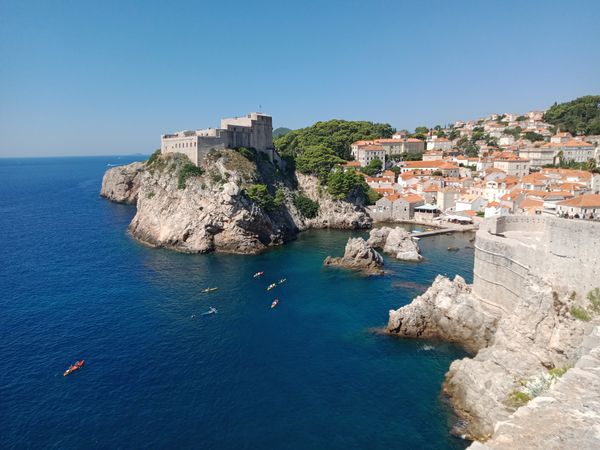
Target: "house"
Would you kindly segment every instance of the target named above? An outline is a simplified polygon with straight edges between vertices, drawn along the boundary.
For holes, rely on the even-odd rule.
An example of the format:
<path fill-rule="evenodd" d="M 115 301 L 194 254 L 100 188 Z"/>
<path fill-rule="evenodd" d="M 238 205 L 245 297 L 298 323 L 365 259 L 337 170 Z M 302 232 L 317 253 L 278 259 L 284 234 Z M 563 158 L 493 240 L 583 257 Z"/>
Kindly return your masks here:
<path fill-rule="evenodd" d="M 539 215 L 543 213 L 544 207 L 544 202 L 540 200 L 531 199 L 526 197 L 514 211 L 517 215 Z"/>
<path fill-rule="evenodd" d="M 362 167 L 366 166 L 372 161 L 377 159 L 381 161 L 385 168 L 386 154 L 384 148 L 380 145 L 373 144 L 369 144 L 358 148 L 357 153 L 355 157 L 359 162 Z"/>
<path fill-rule="evenodd" d="M 508 175 L 512 176 L 521 177 L 529 174 L 530 161 L 528 159 L 519 157 L 511 154 L 503 153 L 497 156 L 494 156 L 493 161 L 493 168 L 499 169 L 503 171 Z"/>
<path fill-rule="evenodd" d="M 456 205 L 456 201 L 460 195 L 460 189 L 446 187 L 438 191 L 436 200 L 436 204 L 440 211 L 444 212 L 449 209 L 454 209 Z"/>
<path fill-rule="evenodd" d="M 470 194 L 465 194 L 456 199 L 455 210 L 456 212 L 465 211 L 474 211 L 478 212 L 483 210 L 486 203 L 484 199 L 478 195 Z"/>
<path fill-rule="evenodd" d="M 377 200 L 374 206 L 370 208 L 371 214 L 380 221 L 399 221 L 412 219 L 414 215 L 414 208 L 424 204 L 423 198 L 415 194 L 405 195 L 392 194 Z"/>
<path fill-rule="evenodd" d="M 403 173 L 411 171 L 418 171 L 433 174 L 436 172 L 440 172 L 443 176 L 458 177 L 459 175 L 459 168 L 457 164 L 442 160 L 438 160 L 434 161 L 406 161 L 401 164 L 401 172 Z"/>
<path fill-rule="evenodd" d="M 449 150 L 453 147 L 452 143 L 449 139 L 442 137 L 432 136 L 427 139 L 427 147 L 426 147 L 428 151 L 433 150 L 439 150 L 444 151 Z"/>
<path fill-rule="evenodd" d="M 509 210 L 498 202 L 494 201 L 493 202 L 489 202 L 486 206 L 484 210 L 484 217 L 486 218 L 493 217 L 504 216 L 509 214 Z"/>
<path fill-rule="evenodd" d="M 584 194 L 573 198 L 566 200 L 557 203 L 556 212 L 560 217 L 578 218 L 592 220 L 600 220 L 600 194 Z"/>

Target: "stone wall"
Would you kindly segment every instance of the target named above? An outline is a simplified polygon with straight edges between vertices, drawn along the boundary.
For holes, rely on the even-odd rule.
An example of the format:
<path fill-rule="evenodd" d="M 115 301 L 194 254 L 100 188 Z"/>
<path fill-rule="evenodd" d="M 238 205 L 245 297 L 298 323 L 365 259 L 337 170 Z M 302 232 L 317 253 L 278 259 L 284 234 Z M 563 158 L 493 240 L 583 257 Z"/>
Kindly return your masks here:
<path fill-rule="evenodd" d="M 537 277 L 549 283 L 558 291 L 562 293 L 575 291 L 582 299 L 592 289 L 600 286 L 600 265 L 598 261 L 597 249 L 600 244 L 600 223 L 545 217 L 505 216 L 486 220 L 478 232 L 475 250 L 473 294 L 496 305 L 505 312 L 511 311 L 524 291 L 531 277 Z"/>

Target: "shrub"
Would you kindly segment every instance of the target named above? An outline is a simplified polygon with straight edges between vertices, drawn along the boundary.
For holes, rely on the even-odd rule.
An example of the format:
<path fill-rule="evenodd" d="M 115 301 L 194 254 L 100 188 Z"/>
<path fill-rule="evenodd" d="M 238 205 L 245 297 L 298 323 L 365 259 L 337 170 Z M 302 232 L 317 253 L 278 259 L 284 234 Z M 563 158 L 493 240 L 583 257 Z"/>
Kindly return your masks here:
<path fill-rule="evenodd" d="M 595 288 L 587 294 L 587 299 L 589 300 L 590 304 L 590 308 L 593 312 L 597 314 L 600 313 L 600 288 Z"/>
<path fill-rule="evenodd" d="M 372 205 L 376 203 L 382 197 L 378 192 L 371 188 L 367 191 L 367 204 Z"/>
<path fill-rule="evenodd" d="M 146 162 L 145 164 L 148 166 L 150 166 L 160 159 L 161 155 L 161 151 L 160 149 L 156 149 L 158 150 L 154 151 Z"/>
<path fill-rule="evenodd" d="M 196 166 L 190 162 L 186 162 L 182 167 L 179 172 L 178 185 L 178 189 L 186 189 L 186 182 L 188 178 L 193 177 L 201 176 L 204 172 L 201 168 Z"/>
<path fill-rule="evenodd" d="M 572 367 L 568 365 L 566 366 L 553 368 L 548 371 L 551 376 L 556 378 L 560 378 Z"/>
<path fill-rule="evenodd" d="M 275 207 L 278 208 L 282 207 L 284 205 L 286 197 L 285 196 L 285 191 L 281 188 L 277 188 L 274 198 L 273 202 Z"/>
<path fill-rule="evenodd" d="M 218 173 L 212 173 L 210 177 L 211 177 L 211 181 L 214 183 L 221 183 L 223 182 L 223 178 L 220 173 L 216 172 Z"/>
<path fill-rule="evenodd" d="M 570 313 L 574 318 L 587 322 L 591 320 L 591 316 L 590 315 L 586 310 L 580 307 L 574 306 L 573 305 L 570 309 Z"/>
<path fill-rule="evenodd" d="M 329 149 L 322 145 L 316 145 L 307 148 L 295 158 L 295 166 L 298 171 L 304 174 L 314 175 L 318 176 L 321 181 L 325 180 L 333 167 L 344 162 L 344 160 L 337 156 L 333 150 Z"/>
<path fill-rule="evenodd" d="M 269 192 L 266 185 L 262 184 L 254 184 L 246 187 L 246 196 L 255 203 L 262 208 L 267 211 L 271 211 L 275 209 L 275 202 L 273 196 Z"/>
<path fill-rule="evenodd" d="M 147 198 L 150 199 L 154 197 L 155 195 L 155 193 L 154 192 L 150 192 L 147 194 Z"/>
<path fill-rule="evenodd" d="M 527 404 L 531 399 L 531 397 L 527 394 L 521 391 L 517 390 L 515 390 L 510 394 L 509 399 L 512 404 L 513 405 L 518 407 Z"/>
<path fill-rule="evenodd" d="M 256 159 L 256 151 L 255 149 L 251 149 L 244 147 L 239 147 L 234 150 L 236 151 L 250 161 L 255 161 Z"/>
<path fill-rule="evenodd" d="M 293 204 L 302 215 L 306 218 L 313 218 L 317 216 L 319 209 L 319 203 L 303 195 L 299 194 L 293 197 Z"/>

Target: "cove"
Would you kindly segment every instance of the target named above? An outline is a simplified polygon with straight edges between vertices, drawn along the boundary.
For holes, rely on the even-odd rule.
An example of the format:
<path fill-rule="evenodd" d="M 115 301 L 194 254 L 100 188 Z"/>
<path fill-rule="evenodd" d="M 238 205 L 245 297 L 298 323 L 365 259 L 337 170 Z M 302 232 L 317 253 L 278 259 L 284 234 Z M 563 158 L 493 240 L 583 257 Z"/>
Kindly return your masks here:
<path fill-rule="evenodd" d="M 437 274 L 460 275 L 471 282 L 473 257 L 467 235 L 429 237 L 419 242 L 425 262 L 410 265 L 385 258 L 387 275 L 367 278 L 344 270 L 321 267 L 326 255 L 340 255 L 349 236 L 366 234 L 324 230 L 301 233 L 297 240 L 255 256 L 214 254 L 192 255 L 145 247 L 131 238 L 126 231 L 135 209 L 98 198 L 101 177 L 108 164 L 128 163 L 136 158 L 100 158 L 0 159 L 0 228 L 2 232 L 0 280 L 0 441 L 3 447 L 132 448 L 304 449 L 309 448 L 464 448 L 466 443 L 449 435 L 452 416 L 439 391 L 450 362 L 465 355 L 460 348 L 447 344 L 410 341 L 372 333 L 373 328 L 385 326 L 388 310 L 408 303 L 427 288 Z M 84 358 L 87 366 L 68 378 L 61 376 L 69 363 Z M 282 278 L 288 280 L 267 293 L 266 286 Z M 201 314 L 213 305 L 219 313 L 202 318 Z M 200 290 L 215 286 L 219 290 L 205 295 Z M 278 308 L 269 308 L 274 298 L 281 299 Z M 251 277 L 258 270 L 266 273 L 261 279 Z M 460 247 L 459 252 L 447 252 L 449 246 Z"/>

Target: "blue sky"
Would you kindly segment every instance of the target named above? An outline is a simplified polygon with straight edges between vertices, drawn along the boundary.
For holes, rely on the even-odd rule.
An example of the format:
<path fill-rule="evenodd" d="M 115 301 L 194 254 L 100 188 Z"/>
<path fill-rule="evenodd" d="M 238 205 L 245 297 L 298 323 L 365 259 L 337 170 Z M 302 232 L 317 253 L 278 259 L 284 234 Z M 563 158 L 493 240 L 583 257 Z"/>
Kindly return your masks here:
<path fill-rule="evenodd" d="M 274 117 L 274 126 L 301 127 L 332 118 L 387 122 L 399 129 L 479 117 L 494 112 L 524 112 L 588 94 L 600 94 L 600 1 L 311 1 L 294 2 L 278 1 L 50 1 L 0 0 L 0 156 L 124 154 L 151 151 L 159 146 L 160 133 L 218 125 L 219 118 L 244 114 L 261 108 Z"/>

